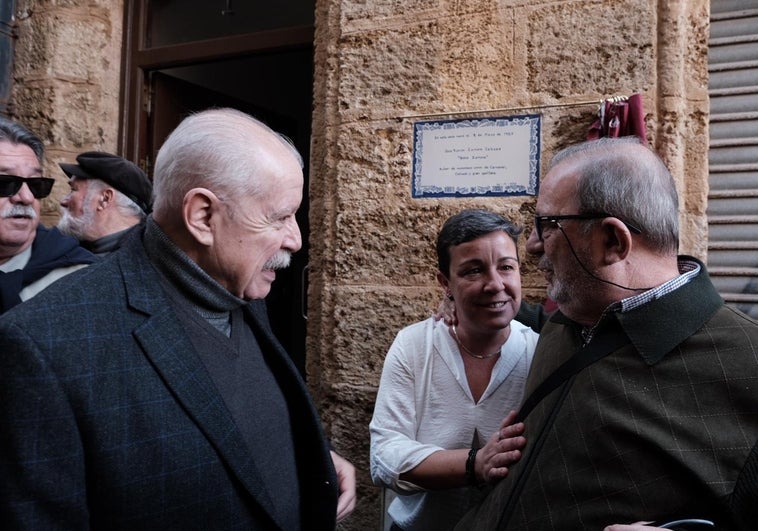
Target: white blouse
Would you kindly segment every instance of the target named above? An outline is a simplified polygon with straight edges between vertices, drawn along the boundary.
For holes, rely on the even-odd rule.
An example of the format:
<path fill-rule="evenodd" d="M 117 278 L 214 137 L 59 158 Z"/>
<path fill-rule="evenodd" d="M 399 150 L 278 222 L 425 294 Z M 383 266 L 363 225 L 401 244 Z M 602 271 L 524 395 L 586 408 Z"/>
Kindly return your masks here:
<path fill-rule="evenodd" d="M 523 398 L 525 383 L 539 334 L 517 321 L 511 321 L 511 332 L 493 369 L 490 381 L 479 402 L 475 403 L 467 381 L 461 353 L 444 323 L 431 318 L 407 327 L 398 333 L 386 356 L 371 424 L 370 473 L 375 484 L 389 488 L 400 494 L 391 504 L 388 512 L 393 521 L 405 531 L 451 529 L 469 508 L 478 501 L 479 489 L 471 487 L 433 491 L 425 491 L 410 482 L 399 480 L 399 475 L 415 467 L 434 452 L 445 449 L 470 448 L 476 432 L 478 439 L 477 444 L 480 448 L 498 428 L 509 411 L 518 408 Z"/>

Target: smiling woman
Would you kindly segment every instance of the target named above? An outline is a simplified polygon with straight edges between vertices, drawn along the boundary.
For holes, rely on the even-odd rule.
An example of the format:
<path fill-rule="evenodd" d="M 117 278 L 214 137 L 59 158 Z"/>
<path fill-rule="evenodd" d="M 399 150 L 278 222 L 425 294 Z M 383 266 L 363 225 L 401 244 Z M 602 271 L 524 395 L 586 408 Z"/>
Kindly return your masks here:
<path fill-rule="evenodd" d="M 386 358 L 371 424 L 371 472 L 373 481 L 399 493 L 388 509 L 395 530 L 452 529 L 458 519 L 484 495 L 476 486 L 497 481 L 508 474 L 508 467 L 519 458 L 524 442 L 521 424 L 512 425 L 512 413 L 503 418 L 504 412 L 517 408 L 523 396 L 524 387 L 538 335 L 514 319 L 521 303 L 521 283 L 516 241 L 522 230 L 503 217 L 485 210 L 464 210 L 446 221 L 437 238 L 438 281 L 454 306 L 458 324 L 449 328 L 433 318 L 407 327 L 399 332 Z"/>

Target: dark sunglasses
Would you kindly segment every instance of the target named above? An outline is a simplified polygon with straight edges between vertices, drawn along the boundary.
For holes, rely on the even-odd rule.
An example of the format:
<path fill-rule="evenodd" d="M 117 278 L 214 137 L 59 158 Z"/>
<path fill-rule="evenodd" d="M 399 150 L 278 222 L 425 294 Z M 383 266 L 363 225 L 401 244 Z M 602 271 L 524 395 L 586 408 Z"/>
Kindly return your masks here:
<path fill-rule="evenodd" d="M 38 199 L 46 197 L 50 194 L 55 181 L 52 178 L 38 177 L 25 178 L 11 175 L 0 175 L 0 197 L 10 197 L 18 193 L 24 183 L 27 185 L 34 197 Z"/>
<path fill-rule="evenodd" d="M 543 241 L 543 223 L 560 226 L 558 222 L 562 220 L 568 220 L 572 219 L 581 220 L 585 220 L 602 219 L 610 217 L 614 217 L 620 220 L 632 232 L 639 235 L 642 231 L 636 226 L 617 217 L 607 213 L 599 213 L 597 214 L 583 214 L 561 215 L 551 215 L 535 216 L 535 228 L 539 241 Z"/>

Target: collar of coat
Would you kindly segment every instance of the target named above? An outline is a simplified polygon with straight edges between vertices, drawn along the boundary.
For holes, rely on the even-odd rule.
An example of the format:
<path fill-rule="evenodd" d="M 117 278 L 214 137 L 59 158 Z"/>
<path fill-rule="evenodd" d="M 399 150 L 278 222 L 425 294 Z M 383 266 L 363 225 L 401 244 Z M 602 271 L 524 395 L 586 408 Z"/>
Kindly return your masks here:
<path fill-rule="evenodd" d="M 698 263 L 702 269 L 691 281 L 677 289 L 659 298 L 623 313 L 618 311 L 609 312 L 598 325 L 598 329 L 605 326 L 612 320 L 618 321 L 632 344 L 648 365 L 653 365 L 705 325 L 705 324 L 724 303 L 711 281 L 704 265 L 701 261 L 689 256 L 679 256 L 680 260 L 690 260 Z M 566 317 L 558 309 L 549 320 L 555 323 L 574 327 L 579 331 L 582 326 Z"/>

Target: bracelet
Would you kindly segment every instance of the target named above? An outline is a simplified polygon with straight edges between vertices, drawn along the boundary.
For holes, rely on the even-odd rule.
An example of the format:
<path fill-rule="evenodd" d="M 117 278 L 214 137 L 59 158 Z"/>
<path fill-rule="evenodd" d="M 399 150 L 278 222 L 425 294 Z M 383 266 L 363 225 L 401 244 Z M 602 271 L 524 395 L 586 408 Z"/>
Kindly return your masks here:
<path fill-rule="evenodd" d="M 479 449 L 477 448 L 472 448 L 469 452 L 465 467 L 465 471 L 467 483 L 472 486 L 475 486 L 479 484 L 476 477 L 475 466 L 476 456 Z"/>

